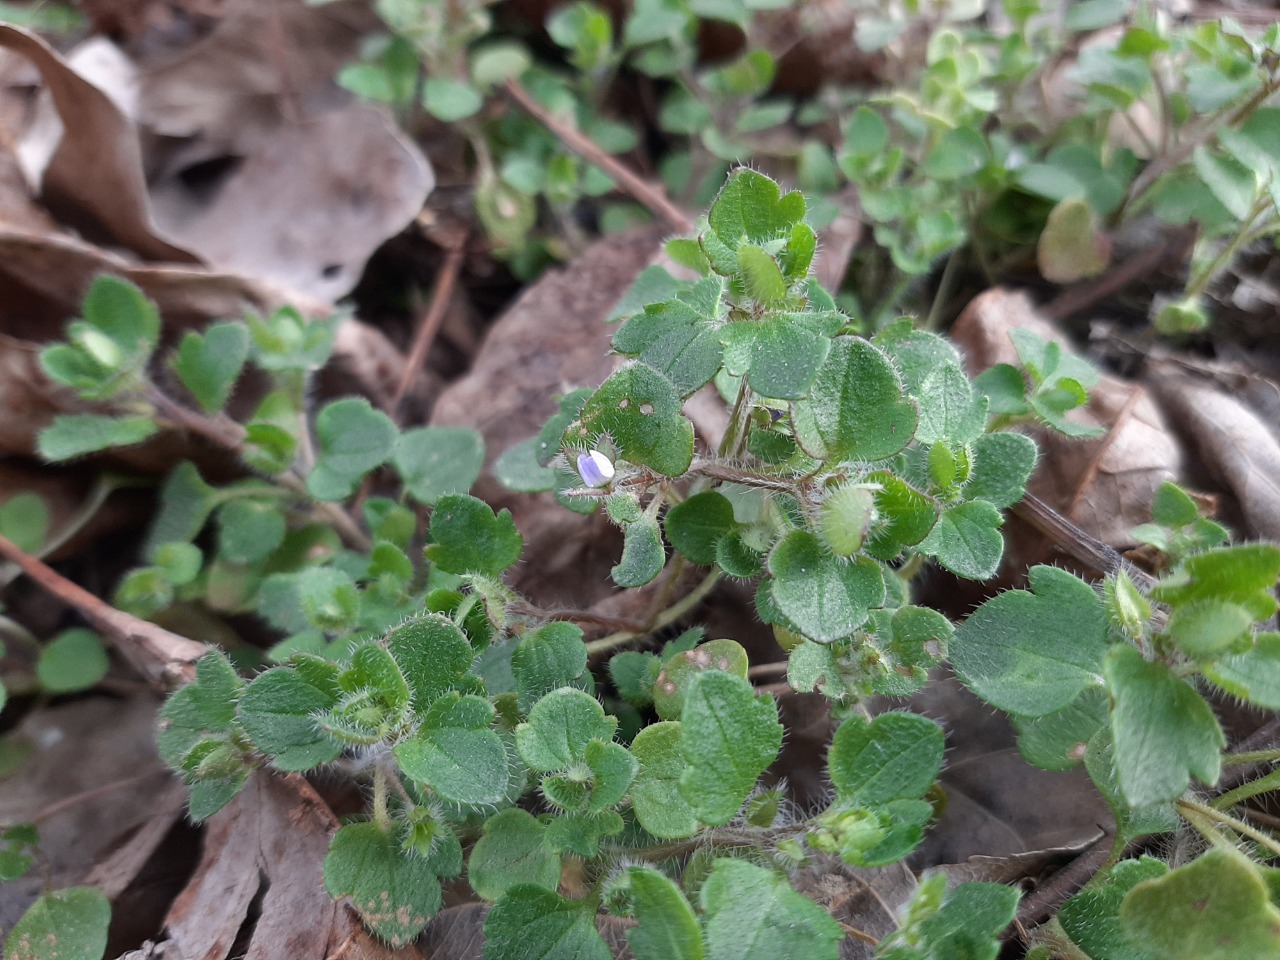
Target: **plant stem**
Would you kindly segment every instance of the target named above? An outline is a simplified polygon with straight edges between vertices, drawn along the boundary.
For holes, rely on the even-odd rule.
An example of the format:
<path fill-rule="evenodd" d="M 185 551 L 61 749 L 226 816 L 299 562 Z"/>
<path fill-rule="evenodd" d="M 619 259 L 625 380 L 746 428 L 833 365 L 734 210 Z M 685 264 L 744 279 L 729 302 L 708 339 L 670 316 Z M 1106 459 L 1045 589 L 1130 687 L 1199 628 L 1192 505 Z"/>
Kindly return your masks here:
<path fill-rule="evenodd" d="M 1280 770 L 1274 770 L 1264 776 L 1248 782 L 1223 794 L 1212 802 L 1211 807 L 1220 810 L 1225 810 L 1251 797 L 1270 792 L 1280 788 Z"/>
<path fill-rule="evenodd" d="M 438 273 L 427 311 L 416 331 L 410 352 L 391 404 L 391 413 L 396 423 L 400 424 L 399 410 L 407 393 L 419 375 L 428 354 L 442 324 L 460 272 L 465 253 L 466 238 L 464 233 L 455 245 L 449 249 L 445 260 Z"/>
<path fill-rule="evenodd" d="M 643 179 L 606 152 L 591 139 L 547 110 L 515 78 L 509 78 L 505 84 L 507 92 L 516 103 L 555 134 L 566 147 L 586 161 L 602 169 L 627 193 L 646 207 L 671 228 L 682 233 L 692 232 L 694 224 L 692 219 L 675 205 L 661 188 Z"/>
<path fill-rule="evenodd" d="M 1272 852 L 1276 856 L 1280 856 L 1280 843 L 1273 837 L 1214 807 L 1189 798 L 1184 797 L 1174 803 L 1180 813 L 1195 825 L 1196 821 L 1192 814 L 1207 821 L 1220 823 L 1234 831 L 1251 839 Z"/>
<path fill-rule="evenodd" d="M 1280 749 L 1273 748 L 1246 752 L 1223 754 L 1222 761 L 1224 765 L 1239 765 L 1259 763 L 1274 761 L 1280 761 Z"/>
<path fill-rule="evenodd" d="M 645 628 L 637 631 L 620 631 L 586 644 L 588 656 L 604 653 L 626 644 L 635 639 L 655 632 L 679 620 L 701 603 L 720 581 L 721 572 L 713 569 L 691 592 L 652 620 Z"/>
<path fill-rule="evenodd" d="M 374 821 L 383 831 L 387 831 L 391 825 L 391 821 L 388 804 L 389 796 L 388 772 L 385 766 L 379 762 L 374 768 L 373 775 L 373 792 L 372 813 Z"/>

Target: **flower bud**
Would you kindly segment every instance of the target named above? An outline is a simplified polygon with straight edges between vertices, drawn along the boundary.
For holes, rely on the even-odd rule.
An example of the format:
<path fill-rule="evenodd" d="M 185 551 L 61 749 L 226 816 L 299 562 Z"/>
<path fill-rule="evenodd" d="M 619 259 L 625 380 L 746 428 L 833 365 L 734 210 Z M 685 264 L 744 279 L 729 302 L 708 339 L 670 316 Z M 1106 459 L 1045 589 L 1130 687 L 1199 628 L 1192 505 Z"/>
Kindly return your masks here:
<path fill-rule="evenodd" d="M 579 454 L 577 458 L 577 470 L 586 486 L 594 488 L 604 487 L 611 481 L 615 473 L 614 466 L 607 456 L 597 451 Z"/>

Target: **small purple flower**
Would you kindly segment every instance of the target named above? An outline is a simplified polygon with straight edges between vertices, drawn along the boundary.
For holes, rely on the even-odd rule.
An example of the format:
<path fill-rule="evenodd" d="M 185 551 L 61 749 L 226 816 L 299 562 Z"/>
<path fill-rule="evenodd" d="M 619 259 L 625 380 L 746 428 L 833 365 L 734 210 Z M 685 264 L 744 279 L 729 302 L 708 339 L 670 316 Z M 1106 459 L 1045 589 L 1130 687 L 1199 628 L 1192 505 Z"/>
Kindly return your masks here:
<path fill-rule="evenodd" d="M 577 458 L 577 470 L 586 486 L 594 488 L 604 487 L 611 481 L 615 472 L 614 466 L 607 456 L 597 451 L 579 454 Z"/>

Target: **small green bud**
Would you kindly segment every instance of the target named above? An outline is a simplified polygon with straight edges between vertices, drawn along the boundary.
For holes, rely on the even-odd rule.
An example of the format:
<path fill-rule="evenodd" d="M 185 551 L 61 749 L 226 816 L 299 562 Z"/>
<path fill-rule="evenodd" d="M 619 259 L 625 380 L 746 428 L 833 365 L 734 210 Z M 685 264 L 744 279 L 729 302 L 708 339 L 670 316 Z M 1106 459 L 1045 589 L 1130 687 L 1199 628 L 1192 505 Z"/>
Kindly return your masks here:
<path fill-rule="evenodd" d="M 837 489 L 821 505 L 820 532 L 822 539 L 837 556 L 848 557 L 857 554 L 862 548 L 869 530 L 877 516 L 874 491 L 866 485 L 849 485 Z"/>

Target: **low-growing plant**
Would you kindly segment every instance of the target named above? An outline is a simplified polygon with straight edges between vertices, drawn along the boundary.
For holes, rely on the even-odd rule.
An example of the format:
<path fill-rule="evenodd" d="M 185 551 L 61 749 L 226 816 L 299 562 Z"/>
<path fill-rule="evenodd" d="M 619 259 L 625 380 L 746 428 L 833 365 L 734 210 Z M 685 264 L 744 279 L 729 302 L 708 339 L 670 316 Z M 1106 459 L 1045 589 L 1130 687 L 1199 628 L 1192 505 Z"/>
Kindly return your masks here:
<path fill-rule="evenodd" d="M 263 671 L 244 677 L 253 647 L 210 651 L 160 713 L 160 756 L 191 785 L 191 817 L 212 817 L 260 770 L 343 772 L 367 785 L 370 808 L 334 834 L 323 872 L 332 896 L 349 898 L 371 931 L 394 945 L 413 940 L 442 906 L 442 882 L 464 882 L 487 903 L 486 957 L 610 957 L 595 924 L 600 911 L 634 918 L 626 936 L 638 959 L 835 957 L 848 930 L 791 885 L 797 869 L 830 857 L 862 868 L 900 862 L 918 846 L 943 799 L 944 731 L 932 720 L 900 709 L 871 716 L 867 697 L 905 698 L 929 684 L 932 668 L 947 662 L 975 695 L 1012 716 L 1022 756 L 1048 771 L 1083 765 L 1117 817 L 1114 845 L 1106 865 L 1042 932 L 1033 953 L 1106 959 L 1272 957 L 1280 948 L 1271 859 L 1280 842 L 1231 808 L 1278 785 L 1274 770 L 1212 795 L 1224 764 L 1274 762 L 1280 754 L 1224 756 L 1225 736 L 1206 695 L 1212 690 L 1266 709 L 1280 709 L 1280 634 L 1262 627 L 1275 613 L 1280 547 L 1234 543 L 1177 487 L 1165 485 L 1140 536 L 1165 558 L 1159 579 L 1118 568 L 1096 586 L 1058 567 L 1033 566 L 1026 588 L 998 593 L 960 623 L 912 601 L 911 579 L 929 561 L 972 581 L 993 578 L 1001 562 L 1003 512 L 1022 497 L 1037 451 L 1015 424 L 1034 421 L 1070 431 L 1092 371 L 1053 345 L 1019 334 L 1020 367 L 998 367 L 971 382 L 950 342 L 901 321 L 869 334 L 809 276 L 817 240 L 802 196 L 749 169 L 734 172 L 691 237 L 667 245 L 692 279 L 650 269 L 628 296 L 612 346 L 627 360 L 602 384 L 568 393 L 540 434 L 501 455 L 495 473 L 514 490 L 553 491 L 572 510 L 603 509 L 625 535 L 613 582 L 634 589 L 661 580 L 665 604 L 646 627 L 586 642 L 572 612 L 546 613 L 517 595 L 505 580 L 524 545 L 510 514 L 466 494 L 484 458 L 477 434 L 447 427 L 402 431 L 361 398 L 342 398 L 308 411 L 307 379 L 326 360 L 333 327 L 288 312 L 186 334 L 165 368 L 152 367 L 160 320 L 136 288 L 110 277 L 97 280 L 66 340 L 41 355 L 46 372 L 100 410 L 60 417 L 40 436 L 40 451 L 52 461 L 139 442 L 168 427 L 195 433 L 236 454 L 251 477 L 213 486 L 190 461 L 168 475 L 141 566 L 121 581 L 115 603 L 144 616 L 254 613 L 280 636 Z M 734 640 L 693 629 L 660 643 L 723 578 L 756 583 L 755 607 L 786 653 L 789 686 L 826 697 L 837 725 L 825 761 L 832 792 L 824 809 L 797 812 L 782 787 L 761 785 L 785 738 L 776 702 L 751 684 L 748 653 Z M 875 946 L 879 958 L 994 957 L 1020 897 L 1012 887 L 924 875 L 895 931 Z M 699 449 L 683 400 L 712 383 L 728 405 L 727 429 L 715 452 Z M 1211 848 L 1180 865 L 1125 855 L 1137 838 L 1190 828 Z M 269 386 L 241 423 L 225 411 L 233 386 L 251 362 Z M 27 928 L 81 901 L 96 917 L 103 905 L 85 892 L 46 895 Z M 5 834 L 5 869 L 24 870 L 31 836 Z M 686 571 L 706 570 L 693 590 L 678 596 Z M 577 878 L 568 896 L 560 885 L 566 864 Z"/>
<path fill-rule="evenodd" d="M 837 215 L 840 192 L 851 186 L 874 241 L 860 245 L 854 270 L 859 281 L 839 297 L 877 331 L 910 303 L 936 323 L 959 275 L 978 272 L 990 283 L 1033 261 L 1047 281 L 1064 284 L 1095 276 L 1111 264 L 1112 237 L 1152 214 L 1163 224 L 1194 224 L 1198 233 L 1184 290 L 1163 295 L 1151 305 L 1151 321 L 1162 334 L 1199 331 L 1210 322 L 1212 284 L 1243 250 L 1279 231 L 1280 106 L 1280 27 L 1250 30 L 1229 19 L 1175 24 L 1157 5 L 1118 0 L 1071 4 L 1047 2 L 863 4 L 854 38 L 862 55 L 888 58 L 879 82 L 824 84 L 804 99 L 781 95 L 774 84 L 785 49 L 765 18 L 791 17 L 802 28 L 822 29 L 821 14 L 784 0 L 636 0 L 619 16 L 589 0 L 556 6 L 544 24 L 563 57 L 537 56 L 516 27 L 495 37 L 487 29 L 502 24 L 501 7 L 485 0 L 379 3 L 391 33 L 366 60 L 346 69 L 339 80 L 364 96 L 423 109 L 459 126 L 475 156 L 477 214 L 494 242 L 524 275 L 580 245 L 584 221 L 612 230 L 647 215 L 633 203 L 607 199 L 617 184 L 609 172 L 567 152 L 537 118 L 498 106 L 505 81 L 517 80 L 542 110 L 594 141 L 602 155 L 620 155 L 644 143 L 668 192 L 682 203 L 705 207 L 732 165 L 748 162 L 798 184 L 811 199 L 810 222 L 820 229 Z M 702 62 L 696 37 L 709 21 L 740 33 L 743 45 L 728 61 Z M 608 99 L 620 82 L 651 91 L 656 117 L 622 114 Z M 948 267 L 936 285 L 919 283 L 945 257 Z"/>

